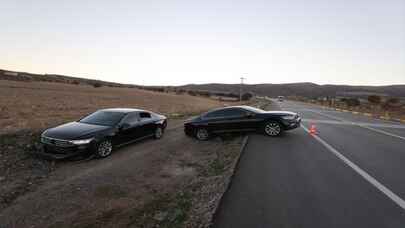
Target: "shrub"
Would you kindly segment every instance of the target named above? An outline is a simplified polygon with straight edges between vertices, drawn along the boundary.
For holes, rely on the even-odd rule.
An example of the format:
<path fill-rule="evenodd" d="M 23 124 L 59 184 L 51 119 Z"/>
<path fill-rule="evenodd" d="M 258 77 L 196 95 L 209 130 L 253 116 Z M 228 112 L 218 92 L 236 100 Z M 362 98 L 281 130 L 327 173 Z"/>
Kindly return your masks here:
<path fill-rule="evenodd" d="M 395 109 L 399 109 L 400 107 L 399 102 L 400 104 L 400 100 L 397 98 L 391 98 L 387 99 L 382 105 L 382 108 L 387 110 L 391 109 L 393 110 Z"/>
<path fill-rule="evenodd" d="M 188 94 L 192 96 L 196 96 L 197 95 L 195 91 L 190 90 L 186 92 L 188 93 Z"/>
<path fill-rule="evenodd" d="M 345 100 L 345 104 L 346 102 L 347 106 L 352 106 L 350 107 L 355 106 L 359 106 L 360 104 L 360 102 L 358 98 L 349 98 Z"/>
<path fill-rule="evenodd" d="M 389 98 L 386 102 L 386 103 L 391 104 L 398 104 L 400 100 L 397 98 Z"/>
<path fill-rule="evenodd" d="M 94 84 L 93 82 L 93 87 L 96 88 L 102 87 L 102 84 L 99 82 L 95 82 Z"/>
<path fill-rule="evenodd" d="M 71 82 L 71 83 L 75 85 L 79 85 L 81 83 L 79 81 L 75 80 Z"/>
<path fill-rule="evenodd" d="M 181 89 L 177 89 L 176 92 L 176 94 L 182 94 L 186 92 L 185 90 Z"/>
<path fill-rule="evenodd" d="M 241 97 L 242 101 L 246 101 L 251 99 L 253 96 L 253 94 L 251 93 L 244 93 L 244 95 L 243 93 Z"/>
<path fill-rule="evenodd" d="M 368 96 L 368 101 L 371 103 L 376 105 L 381 103 L 381 97 L 377 95 L 372 95 Z"/>
<path fill-rule="evenodd" d="M 212 94 L 208 91 L 200 91 L 196 92 L 198 95 L 206 97 L 210 97 L 211 95 Z"/>
<path fill-rule="evenodd" d="M 228 97 L 235 98 L 239 98 L 239 94 L 231 93 L 230 94 L 229 92 Z"/>

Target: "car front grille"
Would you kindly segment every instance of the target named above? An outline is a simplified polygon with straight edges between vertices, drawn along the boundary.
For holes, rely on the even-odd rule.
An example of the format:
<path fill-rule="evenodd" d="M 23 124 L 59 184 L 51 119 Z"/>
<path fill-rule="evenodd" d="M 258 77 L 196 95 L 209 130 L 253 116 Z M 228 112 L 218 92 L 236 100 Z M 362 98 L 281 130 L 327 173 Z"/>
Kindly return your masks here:
<path fill-rule="evenodd" d="M 74 146 L 74 144 L 67 140 L 56 139 L 42 136 L 41 138 L 41 142 L 45 144 L 50 145 L 57 147 L 70 147 Z"/>
<path fill-rule="evenodd" d="M 72 154 L 78 152 L 77 147 L 60 147 L 49 145 L 45 145 L 44 150 L 45 148 L 45 152 L 55 154 Z"/>

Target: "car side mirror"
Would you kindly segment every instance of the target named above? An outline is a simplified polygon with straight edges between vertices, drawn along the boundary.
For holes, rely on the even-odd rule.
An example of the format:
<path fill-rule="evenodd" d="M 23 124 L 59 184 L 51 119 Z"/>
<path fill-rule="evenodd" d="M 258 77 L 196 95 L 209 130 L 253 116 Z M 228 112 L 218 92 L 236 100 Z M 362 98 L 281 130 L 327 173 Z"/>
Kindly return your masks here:
<path fill-rule="evenodd" d="M 130 126 L 130 124 L 126 123 L 122 123 L 124 124 L 120 124 L 119 128 L 120 132 L 121 130 L 125 130 L 129 128 Z"/>

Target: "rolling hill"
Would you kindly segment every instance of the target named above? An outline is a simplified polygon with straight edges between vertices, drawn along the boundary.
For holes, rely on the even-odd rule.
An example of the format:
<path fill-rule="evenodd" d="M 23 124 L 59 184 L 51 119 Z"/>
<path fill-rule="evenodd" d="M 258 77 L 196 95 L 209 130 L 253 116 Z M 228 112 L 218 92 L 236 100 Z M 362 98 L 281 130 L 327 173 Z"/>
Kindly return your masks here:
<path fill-rule="evenodd" d="M 242 87 L 244 92 L 251 92 L 258 95 L 263 95 L 272 97 L 281 95 L 284 96 L 301 96 L 311 98 L 324 97 L 328 96 L 333 97 L 343 95 L 348 95 L 360 97 L 375 94 L 385 96 L 400 97 L 405 98 L 405 85 L 371 86 L 330 85 L 320 85 L 308 82 L 306 83 L 272 84 L 246 84 Z M 53 82 L 71 84 L 83 84 L 92 85 L 99 84 L 103 86 L 114 87 L 118 87 L 135 88 L 158 91 L 188 90 L 195 91 L 204 91 L 239 94 L 240 84 L 223 84 L 219 83 L 201 84 L 191 84 L 180 86 L 146 86 L 127 84 L 123 84 L 98 80 L 75 77 L 53 74 L 44 74 L 44 75 L 13 71 L 3 70 L 0 69 L 0 80 L 27 81 L 34 81 Z"/>
<path fill-rule="evenodd" d="M 281 95 L 284 96 L 300 96 L 312 98 L 330 96 L 332 97 L 341 95 L 350 94 L 359 96 L 372 94 L 376 94 L 386 96 L 405 97 L 405 85 L 374 86 L 360 86 L 338 85 L 320 85 L 313 83 L 292 83 L 288 84 L 249 84 L 243 85 L 243 92 L 252 92 L 259 95 L 263 95 L 272 97 Z M 182 89 L 189 90 L 202 90 L 216 92 L 224 92 L 239 93 L 240 84 L 190 84 L 188 85 L 181 86 Z"/>

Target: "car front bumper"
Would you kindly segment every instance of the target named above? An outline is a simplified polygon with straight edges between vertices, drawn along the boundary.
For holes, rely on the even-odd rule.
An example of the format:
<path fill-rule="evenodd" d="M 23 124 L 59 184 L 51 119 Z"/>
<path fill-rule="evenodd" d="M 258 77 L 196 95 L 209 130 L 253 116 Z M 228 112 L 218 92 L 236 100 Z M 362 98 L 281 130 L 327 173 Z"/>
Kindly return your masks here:
<path fill-rule="evenodd" d="M 36 153 L 40 156 L 50 159 L 58 160 L 65 159 L 81 155 L 86 155 L 90 153 L 91 151 L 91 145 L 89 144 L 77 146 L 64 147 L 60 147 L 53 145 L 42 143 L 41 150 Z"/>
<path fill-rule="evenodd" d="M 290 130 L 300 127 L 301 123 L 301 119 L 300 117 L 298 118 L 290 121 L 286 121 L 285 119 L 284 124 L 284 130 Z"/>

